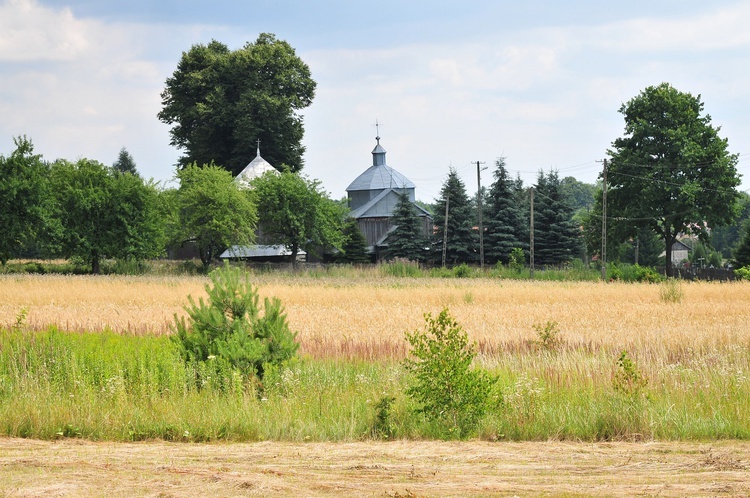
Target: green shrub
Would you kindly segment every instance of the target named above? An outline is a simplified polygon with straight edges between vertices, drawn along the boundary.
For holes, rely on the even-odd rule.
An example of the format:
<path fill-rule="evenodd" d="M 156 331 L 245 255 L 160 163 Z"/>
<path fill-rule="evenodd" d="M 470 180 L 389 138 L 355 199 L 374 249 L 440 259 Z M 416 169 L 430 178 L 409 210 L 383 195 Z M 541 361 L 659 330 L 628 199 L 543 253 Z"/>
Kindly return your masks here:
<path fill-rule="evenodd" d="M 483 370 L 471 368 L 476 348 L 475 344 L 469 344 L 467 334 L 445 308 L 436 318 L 429 313 L 425 314 L 425 329 L 406 334 L 406 339 L 413 349 L 403 364 L 411 376 L 405 393 L 419 403 L 418 412 L 423 413 L 427 419 L 439 423 L 440 429 L 447 430 L 448 437 L 465 437 L 477 424 L 486 411 L 495 380 Z"/>
<path fill-rule="evenodd" d="M 465 263 L 461 263 L 461 264 L 453 268 L 453 275 L 458 278 L 467 278 L 472 276 L 472 271 L 470 267 Z"/>
<path fill-rule="evenodd" d="M 509 255 L 509 259 L 508 266 L 510 270 L 520 273 L 524 269 L 526 262 L 526 257 L 523 249 L 516 247 L 511 252 Z"/>
<path fill-rule="evenodd" d="M 634 361 L 629 358 L 626 351 L 622 351 L 621 355 L 617 361 L 617 370 L 613 379 L 613 386 L 615 391 L 628 397 L 633 398 L 644 392 L 648 384 L 648 380 L 638 367 Z"/>
<path fill-rule="evenodd" d="M 221 362 L 226 362 L 246 376 L 256 376 L 262 380 L 266 365 L 280 365 L 295 356 L 298 346 L 295 333 L 290 330 L 280 300 L 276 298 L 264 300 L 263 314 L 260 309 L 258 292 L 249 281 L 249 276 L 244 270 L 225 265 L 210 274 L 211 283 L 206 285 L 207 303 L 201 297 L 197 303 L 188 295 L 189 306 L 184 307 L 189 316 L 188 321 L 175 315 L 174 337 L 185 361 L 198 363 L 215 362 L 221 370 Z"/>
<path fill-rule="evenodd" d="M 545 325 L 538 324 L 532 325 L 537 334 L 538 339 L 536 342 L 539 347 L 548 351 L 555 351 L 561 346 L 562 340 L 560 337 L 560 332 L 557 321 L 547 321 Z"/>
<path fill-rule="evenodd" d="M 738 268 L 734 270 L 734 274 L 736 275 L 738 279 L 743 280 L 750 280 L 750 266 L 746 266 L 744 267 Z"/>
<path fill-rule="evenodd" d="M 422 275 L 418 262 L 402 258 L 394 258 L 394 259 L 380 265 L 379 265 L 381 272 L 384 276 L 403 277 L 418 277 Z"/>

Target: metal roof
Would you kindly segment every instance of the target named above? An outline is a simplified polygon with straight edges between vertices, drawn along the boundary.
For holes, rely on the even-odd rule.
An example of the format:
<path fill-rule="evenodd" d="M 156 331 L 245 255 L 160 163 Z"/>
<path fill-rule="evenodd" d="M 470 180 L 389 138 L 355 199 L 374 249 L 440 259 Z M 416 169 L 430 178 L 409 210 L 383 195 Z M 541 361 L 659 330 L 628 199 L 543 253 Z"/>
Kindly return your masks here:
<path fill-rule="evenodd" d="M 234 245 L 222 253 L 219 258 L 223 259 L 232 258 L 244 258 L 282 256 L 290 256 L 292 252 L 283 245 L 263 245 L 241 246 Z M 305 255 L 306 251 L 300 250 L 298 252 L 298 256 Z"/>
<path fill-rule="evenodd" d="M 373 160 L 373 165 L 355 179 L 346 189 L 346 192 L 366 190 L 371 190 L 415 188 L 414 184 L 402 174 L 387 165 L 385 159 L 386 150 L 379 143 L 380 137 L 376 137 L 377 143 L 376 147 L 372 150 Z"/>
<path fill-rule="evenodd" d="M 245 187 L 249 187 L 250 182 L 255 179 L 270 171 L 277 173 L 279 172 L 273 166 L 260 156 L 260 148 L 258 147 L 256 156 L 235 178 L 235 182 L 236 182 Z"/>

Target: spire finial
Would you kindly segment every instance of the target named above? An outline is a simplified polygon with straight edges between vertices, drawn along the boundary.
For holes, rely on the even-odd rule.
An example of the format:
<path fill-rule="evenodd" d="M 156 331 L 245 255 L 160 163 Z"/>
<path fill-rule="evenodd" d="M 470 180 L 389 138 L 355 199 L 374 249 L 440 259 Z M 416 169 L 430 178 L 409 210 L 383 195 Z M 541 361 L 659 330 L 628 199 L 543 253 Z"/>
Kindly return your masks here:
<path fill-rule="evenodd" d="M 256 157 L 260 157 L 260 139 L 257 139 L 257 142 Z"/>
<path fill-rule="evenodd" d="M 379 127 L 380 125 L 376 117 L 376 124 L 375 122 L 376 132 L 376 140 L 379 145 L 380 136 L 379 135 Z"/>

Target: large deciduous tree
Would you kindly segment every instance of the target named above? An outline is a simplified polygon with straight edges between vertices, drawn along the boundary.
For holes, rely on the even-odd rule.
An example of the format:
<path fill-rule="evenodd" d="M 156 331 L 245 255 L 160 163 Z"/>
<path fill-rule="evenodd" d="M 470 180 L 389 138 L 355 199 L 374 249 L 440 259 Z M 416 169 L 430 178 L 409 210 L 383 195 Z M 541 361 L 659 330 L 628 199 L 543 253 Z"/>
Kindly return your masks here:
<path fill-rule="evenodd" d="M 416 207 L 411 201 L 408 193 L 399 194 L 399 199 L 395 207 L 391 221 L 394 226 L 387 239 L 388 247 L 386 254 L 386 259 L 400 258 L 421 262 L 425 260 L 427 253 L 426 249 L 428 245 Z"/>
<path fill-rule="evenodd" d="M 156 187 L 135 175 L 115 173 L 113 169 L 89 159 L 81 159 L 74 163 L 59 159 L 50 169 L 51 192 L 54 197 L 55 238 L 59 252 L 66 257 L 77 256 L 90 264 L 92 273 L 99 273 L 101 260 L 105 258 L 129 258 L 142 259 L 156 256 L 163 250 L 163 227 L 159 218 L 157 208 L 158 199 Z"/>
<path fill-rule="evenodd" d="M 179 243 L 193 242 L 197 245 L 201 261 L 205 270 L 226 249 L 233 245 L 247 245 L 254 242 L 257 223 L 257 210 L 248 192 L 240 189 L 228 171 L 212 164 L 201 167 L 192 164 L 176 173 L 181 185 L 175 195 L 179 222 L 175 235 Z"/>
<path fill-rule="evenodd" d="M 505 164 L 505 158 L 501 157 L 495 161 L 496 168 L 493 173 L 495 180 L 491 185 L 484 206 L 484 226 L 486 230 L 484 241 L 485 254 L 488 262 L 492 264 L 500 261 L 507 264 L 511 251 L 515 248 L 528 249 L 528 222 L 523 206 L 517 202 L 519 184 L 509 176 Z"/>
<path fill-rule="evenodd" d="M 251 182 L 251 192 L 259 211 L 259 223 L 264 236 L 270 242 L 284 245 L 290 252 L 291 263 L 296 264 L 297 255 L 300 249 L 313 253 L 320 248 L 327 249 L 341 249 L 344 239 L 342 228 L 347 209 L 331 199 L 320 187 L 318 180 L 310 180 L 295 173 L 285 171 L 279 174 L 268 172 Z"/>
<path fill-rule="evenodd" d="M 607 216 L 613 218 L 624 227 L 623 234 L 633 236 L 639 227 L 650 227 L 665 242 L 667 275 L 672 276 L 672 246 L 680 233 L 696 234 L 704 243 L 709 241 L 709 228 L 729 224 L 734 217 L 740 181 L 736 168 L 737 156 L 729 153 L 727 140 L 719 136 L 719 128 L 712 127 L 710 115 L 703 114 L 704 105 L 700 97 L 679 91 L 666 83 L 644 89 L 640 94 L 621 106 L 619 111 L 625 117 L 625 135 L 613 141 L 613 149 L 608 151 L 611 158 L 607 173 Z"/>
<path fill-rule="evenodd" d="M 171 144 L 185 151 L 179 162 L 182 167 L 192 163 L 220 165 L 236 175 L 253 159 L 258 138 L 263 146 L 264 158 L 272 164 L 287 164 L 293 172 L 302 169 L 304 148 L 301 144 L 304 130 L 302 117 L 298 112 L 311 104 L 316 86 L 309 69 L 286 41 L 276 39 L 273 34 L 262 33 L 254 43 L 247 43 L 243 48 L 233 51 L 220 42 L 213 41 L 207 45 L 197 44 L 183 54 L 173 75 L 166 80 L 166 87 L 162 94 L 163 107 L 157 118 L 171 126 Z"/>
<path fill-rule="evenodd" d="M 478 220 L 471 201 L 467 195 L 465 185 L 455 170 L 451 168 L 441 190 L 439 199 L 437 200 L 433 219 L 437 229 L 433 245 L 433 256 L 436 261 L 441 261 L 445 229 L 446 202 L 448 206 L 448 213 L 446 255 L 446 264 L 452 264 L 468 263 L 477 261 L 478 239 L 477 233 L 473 229 L 474 223 Z"/>
<path fill-rule="evenodd" d="M 0 156 L 0 234 L 0 262 L 4 265 L 8 260 L 16 255 L 26 243 L 34 239 L 44 225 L 48 210 L 47 167 L 42 161 L 40 155 L 33 155 L 33 143 L 25 137 L 13 138 L 16 148 L 9 157 Z"/>

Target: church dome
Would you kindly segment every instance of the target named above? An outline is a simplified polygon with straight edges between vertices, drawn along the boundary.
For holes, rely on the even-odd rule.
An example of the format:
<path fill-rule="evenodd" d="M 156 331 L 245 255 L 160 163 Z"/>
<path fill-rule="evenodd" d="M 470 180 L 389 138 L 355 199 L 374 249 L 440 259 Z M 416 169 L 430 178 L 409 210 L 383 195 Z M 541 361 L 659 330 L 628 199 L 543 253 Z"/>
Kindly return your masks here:
<path fill-rule="evenodd" d="M 377 143 L 376 147 L 372 150 L 373 160 L 373 165 L 355 179 L 346 189 L 346 192 L 379 190 L 388 189 L 414 189 L 415 185 L 407 178 L 402 174 L 387 165 L 385 160 L 386 150 L 379 144 L 380 136 L 376 137 Z"/>

